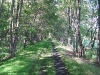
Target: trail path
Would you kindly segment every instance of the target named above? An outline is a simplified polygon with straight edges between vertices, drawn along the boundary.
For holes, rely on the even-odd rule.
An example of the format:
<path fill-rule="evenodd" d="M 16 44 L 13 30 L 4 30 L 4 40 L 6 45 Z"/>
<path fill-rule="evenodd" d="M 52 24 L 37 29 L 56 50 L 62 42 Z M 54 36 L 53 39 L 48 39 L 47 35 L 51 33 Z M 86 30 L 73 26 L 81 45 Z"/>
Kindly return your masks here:
<path fill-rule="evenodd" d="M 53 50 L 54 61 L 54 65 L 56 70 L 56 75 L 69 75 L 67 68 L 66 68 L 64 63 L 61 59 L 61 57 L 56 48 L 55 47 L 55 46 L 52 42 Z"/>
<path fill-rule="evenodd" d="M 52 47 L 53 47 L 53 57 L 50 57 L 50 60 L 52 59 L 53 60 L 55 61 L 51 63 L 54 65 L 56 74 L 55 75 L 69 75 L 68 71 L 63 61 L 61 60 L 61 56 L 55 47 L 55 45 L 52 43 Z M 38 65 L 39 69 L 37 69 L 39 71 L 38 75 L 48 75 L 48 69 L 49 69 L 48 65 L 50 62 L 48 62 L 48 60 L 46 60 L 46 58 L 45 58 L 41 60 L 40 68 Z M 30 70 L 28 75 L 33 75 L 34 72 L 36 72 L 34 71 L 36 67 L 35 67 L 35 65 L 32 65 L 32 68 Z M 39 64 L 39 62 L 40 60 L 39 59 L 35 63 Z M 49 57 L 47 57 L 47 59 L 49 59 Z M 54 70 L 53 71 L 54 71 Z"/>

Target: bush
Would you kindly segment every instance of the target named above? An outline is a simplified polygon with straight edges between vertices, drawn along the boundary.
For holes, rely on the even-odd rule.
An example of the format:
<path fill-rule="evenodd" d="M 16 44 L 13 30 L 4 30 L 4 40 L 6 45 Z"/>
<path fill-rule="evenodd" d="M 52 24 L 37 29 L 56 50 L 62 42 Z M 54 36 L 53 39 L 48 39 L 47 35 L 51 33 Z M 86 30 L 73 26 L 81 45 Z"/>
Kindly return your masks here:
<path fill-rule="evenodd" d="M 92 60 L 94 63 L 97 59 L 97 50 L 95 49 L 91 50 L 89 49 L 85 51 L 85 56 L 84 57 L 89 60 Z"/>
<path fill-rule="evenodd" d="M 85 53 L 85 58 L 89 60 L 92 58 L 92 51 L 90 50 L 86 50 Z"/>

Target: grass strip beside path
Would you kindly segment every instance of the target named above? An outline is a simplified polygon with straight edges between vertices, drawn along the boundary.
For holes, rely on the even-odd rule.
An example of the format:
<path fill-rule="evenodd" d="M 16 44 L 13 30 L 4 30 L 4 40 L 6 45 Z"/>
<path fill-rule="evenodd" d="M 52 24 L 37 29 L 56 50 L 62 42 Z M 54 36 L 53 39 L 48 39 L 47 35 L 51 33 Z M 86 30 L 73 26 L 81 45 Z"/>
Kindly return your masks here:
<path fill-rule="evenodd" d="M 65 64 L 67 67 L 70 74 L 70 75 L 100 75 L 100 68 L 96 67 L 95 65 L 91 64 L 92 63 L 82 62 L 83 61 L 79 62 L 79 59 L 77 58 L 77 60 L 74 58 L 74 56 L 71 55 L 71 56 L 69 56 L 70 55 L 69 53 L 72 53 L 68 51 L 67 51 L 67 47 L 66 50 L 62 48 L 57 48 L 61 56 L 62 56 L 62 59 L 65 62 Z M 68 54 L 69 54 L 69 55 Z M 81 58 L 80 59 L 81 59 Z"/>
<path fill-rule="evenodd" d="M 30 45 L 25 48 L 20 49 L 20 50 L 17 55 L 17 56 L 2 63 L 4 64 L 0 65 L 0 75 L 28 75 L 31 69 L 32 73 L 29 74 L 34 75 L 38 75 L 40 71 L 41 63 L 44 63 L 40 61 L 46 59 L 45 62 L 47 62 L 46 65 L 47 63 L 47 67 L 53 67 L 51 68 L 52 69 L 48 68 L 48 72 L 49 74 L 47 75 L 55 75 L 55 72 L 50 71 L 53 70 L 55 71 L 53 65 L 54 67 L 52 59 L 49 60 L 48 57 L 52 57 L 52 53 L 49 51 L 52 51 L 52 47 L 50 42 L 46 41 L 43 41 L 39 42 L 34 45 Z M 31 67 L 34 66 L 34 68 Z"/>

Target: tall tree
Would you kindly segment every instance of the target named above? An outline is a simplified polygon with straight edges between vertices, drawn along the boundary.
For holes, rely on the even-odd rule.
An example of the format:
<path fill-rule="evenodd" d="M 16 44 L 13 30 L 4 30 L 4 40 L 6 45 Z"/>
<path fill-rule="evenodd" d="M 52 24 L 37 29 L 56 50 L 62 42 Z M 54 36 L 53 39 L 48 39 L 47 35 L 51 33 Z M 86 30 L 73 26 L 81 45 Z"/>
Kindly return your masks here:
<path fill-rule="evenodd" d="M 100 0 L 98 0 L 99 7 L 98 12 L 98 25 L 99 29 L 98 36 L 99 43 L 98 46 L 99 44 L 98 55 L 98 60 L 100 64 Z"/>
<path fill-rule="evenodd" d="M 18 38 L 18 32 L 20 31 L 18 31 L 20 23 L 21 9 L 22 11 L 23 0 L 19 0 L 17 6 L 17 12 L 16 21 L 15 34 L 15 44 L 17 44 Z"/>
<path fill-rule="evenodd" d="M 81 12 L 81 0 L 77 0 L 78 3 L 78 7 L 76 9 L 77 21 L 76 31 L 77 41 L 79 48 L 78 53 L 79 51 L 79 56 L 82 56 L 82 52 L 83 48 L 81 36 L 80 29 L 80 24 Z"/>
<path fill-rule="evenodd" d="M 14 57 L 16 54 L 16 49 L 18 38 L 18 30 L 20 21 L 20 17 L 23 3 L 23 0 L 20 0 L 18 1 L 17 10 L 16 23 L 14 23 L 14 18 L 15 12 L 14 14 L 15 8 L 15 0 L 12 0 L 11 13 L 10 27 L 11 43 L 10 41 L 10 50 L 11 56 L 9 57 Z M 16 25 L 15 26 L 15 24 L 16 24 Z"/>
<path fill-rule="evenodd" d="M 15 47 L 15 42 L 14 29 L 14 14 L 15 4 L 15 0 L 12 0 L 11 11 L 10 24 L 10 51 L 11 57 L 10 55 L 11 58 L 15 56 L 16 46 Z"/>

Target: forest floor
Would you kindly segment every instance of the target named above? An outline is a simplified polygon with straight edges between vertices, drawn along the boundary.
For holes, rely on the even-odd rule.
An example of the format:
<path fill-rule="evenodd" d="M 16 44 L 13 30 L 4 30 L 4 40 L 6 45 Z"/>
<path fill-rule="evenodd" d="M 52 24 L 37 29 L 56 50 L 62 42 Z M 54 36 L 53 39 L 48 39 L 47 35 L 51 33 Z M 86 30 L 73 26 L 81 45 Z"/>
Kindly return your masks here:
<path fill-rule="evenodd" d="M 81 58 L 74 57 L 73 52 L 71 47 L 67 46 L 62 46 L 61 44 L 57 44 L 55 43 L 56 46 L 52 48 L 52 46 L 50 42 L 46 41 L 42 41 L 40 42 L 39 42 L 34 45 L 30 45 L 25 48 L 21 48 L 18 52 L 17 56 L 13 58 L 3 62 L 2 63 L 0 66 L 0 75 L 100 75 L 100 68 L 99 68 L 93 64 L 89 62 L 84 60 Z"/>

